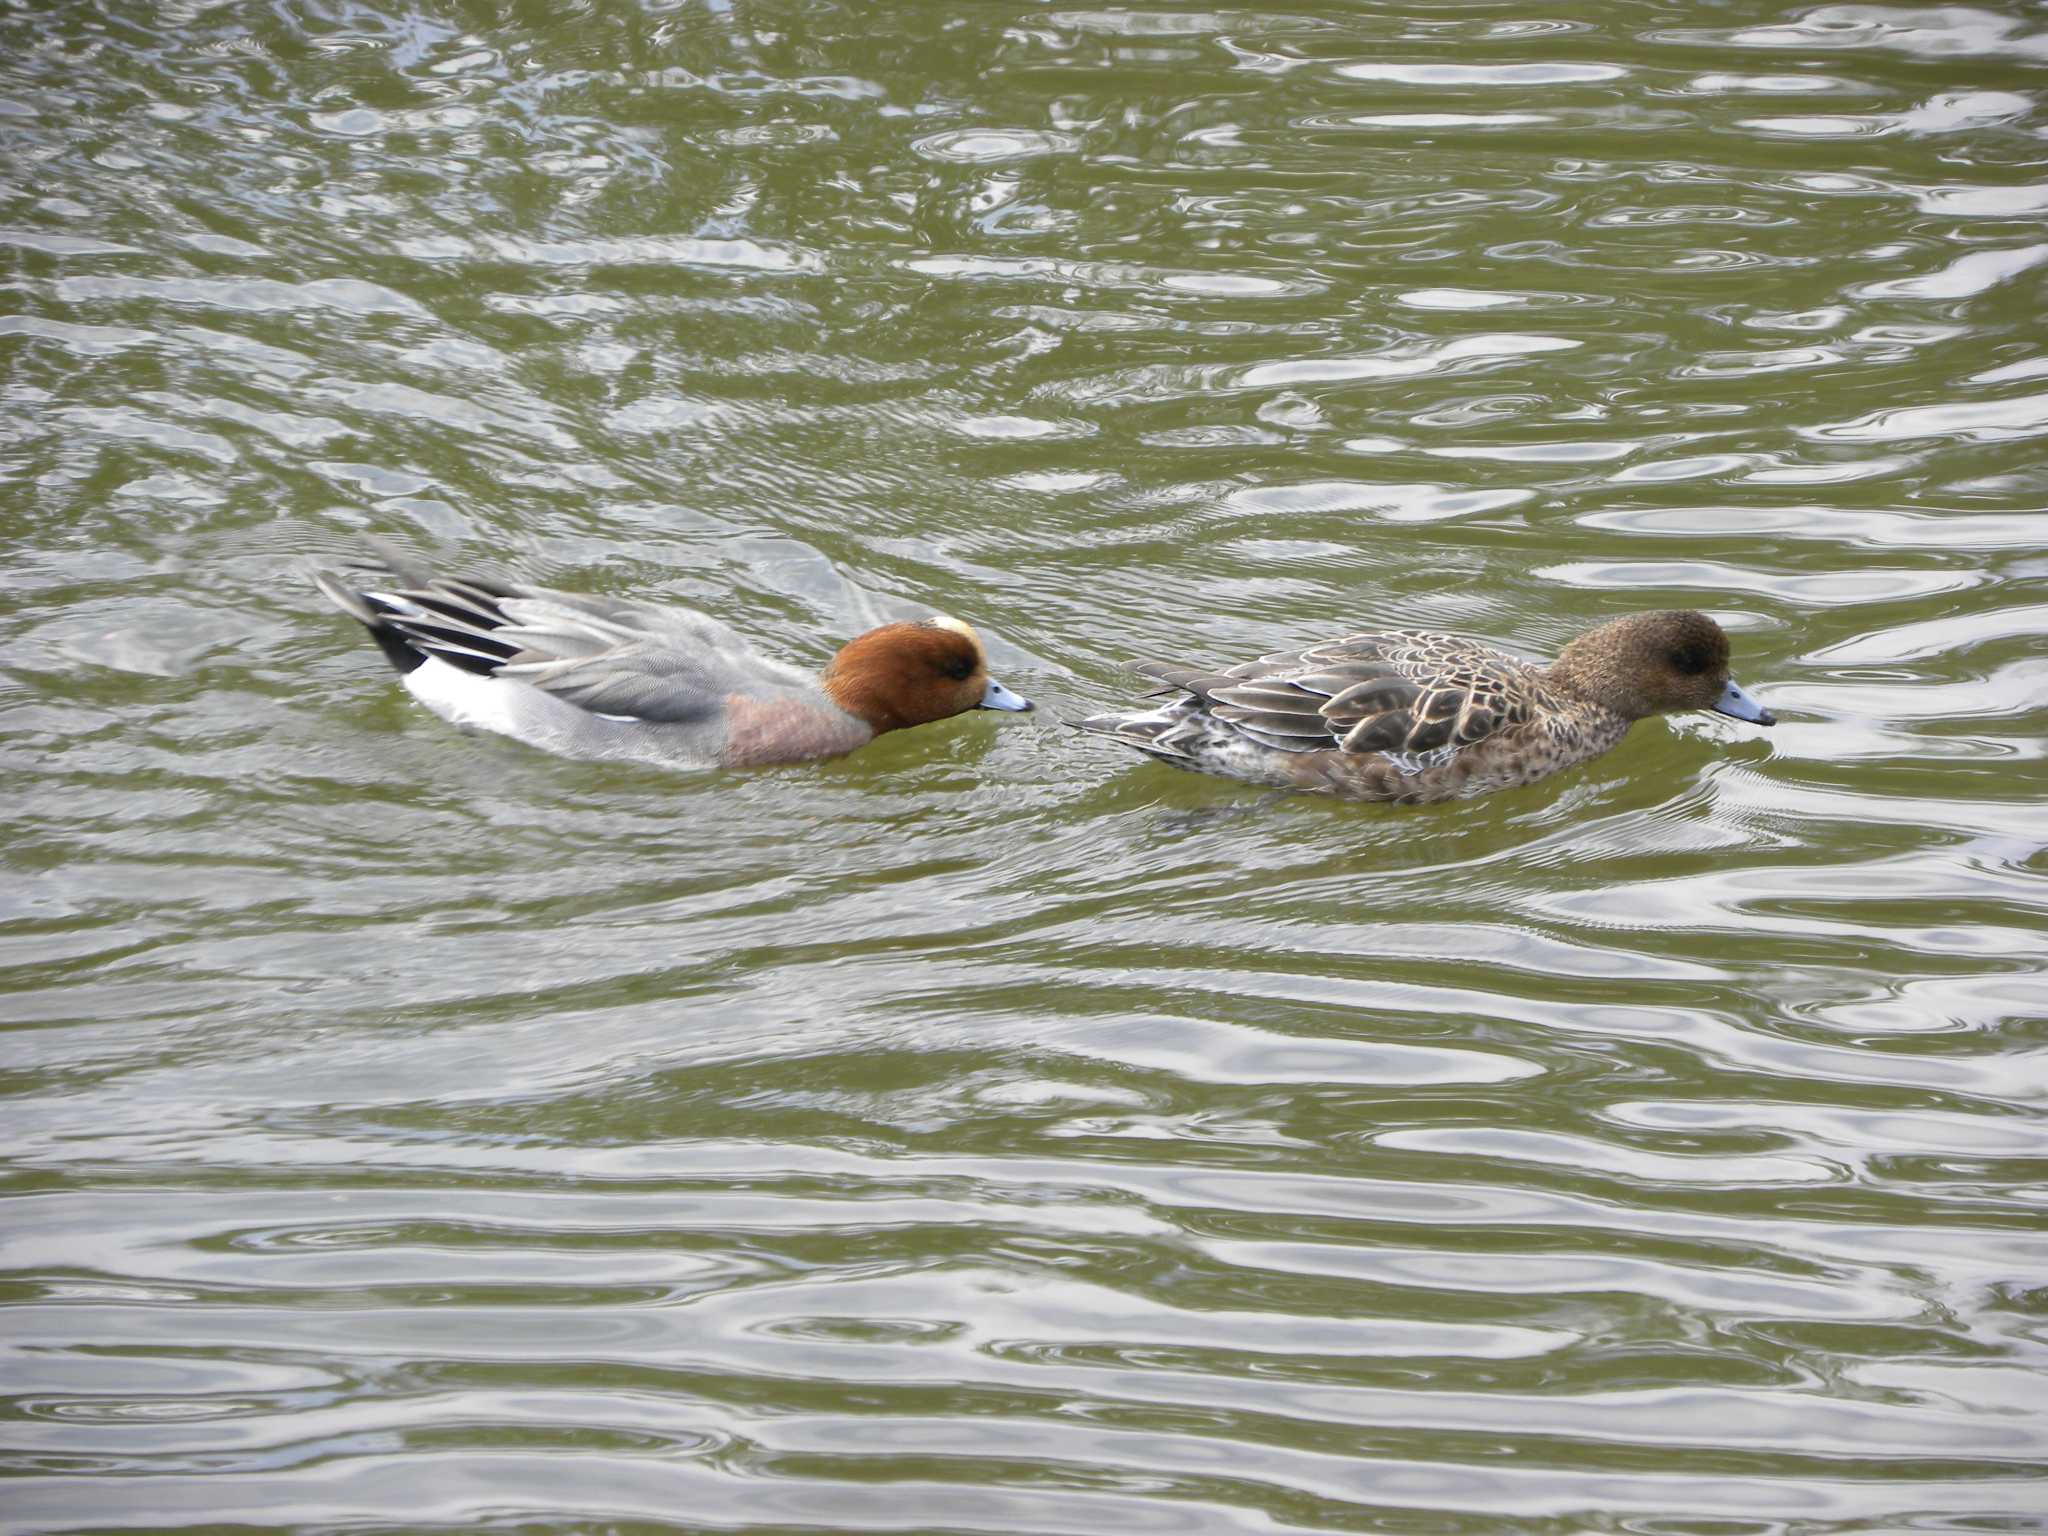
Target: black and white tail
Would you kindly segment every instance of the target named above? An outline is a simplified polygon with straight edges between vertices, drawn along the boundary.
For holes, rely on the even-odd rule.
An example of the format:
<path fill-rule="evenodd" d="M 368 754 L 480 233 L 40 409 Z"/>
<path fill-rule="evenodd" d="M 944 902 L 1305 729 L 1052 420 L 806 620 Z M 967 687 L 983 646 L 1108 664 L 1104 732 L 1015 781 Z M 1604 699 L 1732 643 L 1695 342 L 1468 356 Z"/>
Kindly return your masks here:
<path fill-rule="evenodd" d="M 429 659 L 439 659 L 465 671 L 487 676 L 520 653 L 520 647 L 494 634 L 508 621 L 499 604 L 518 595 L 513 587 L 477 578 L 435 577 L 421 569 L 365 563 L 313 575 L 319 590 L 344 612 L 364 625 L 397 672 L 407 676 Z"/>

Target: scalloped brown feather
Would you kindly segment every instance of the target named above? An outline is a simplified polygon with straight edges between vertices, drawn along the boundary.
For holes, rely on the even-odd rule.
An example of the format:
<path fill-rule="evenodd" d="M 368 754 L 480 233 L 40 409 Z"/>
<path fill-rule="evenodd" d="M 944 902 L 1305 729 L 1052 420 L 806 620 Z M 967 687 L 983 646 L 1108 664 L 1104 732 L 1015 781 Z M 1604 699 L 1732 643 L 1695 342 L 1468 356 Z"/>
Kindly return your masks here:
<path fill-rule="evenodd" d="M 1136 670 L 1198 696 L 1213 714 L 1264 745 L 1287 751 L 1328 750 L 1416 754 L 1475 745 L 1555 705 L 1533 668 L 1477 642 L 1424 632 L 1378 631 L 1349 636 L 1294 652 L 1275 652 L 1220 673 L 1147 662 Z"/>

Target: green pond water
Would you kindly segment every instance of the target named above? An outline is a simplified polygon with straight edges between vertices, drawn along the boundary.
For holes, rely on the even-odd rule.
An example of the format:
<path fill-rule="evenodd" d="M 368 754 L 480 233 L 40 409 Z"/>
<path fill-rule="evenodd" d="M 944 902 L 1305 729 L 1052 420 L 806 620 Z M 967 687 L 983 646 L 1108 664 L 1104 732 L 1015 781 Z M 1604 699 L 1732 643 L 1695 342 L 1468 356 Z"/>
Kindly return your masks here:
<path fill-rule="evenodd" d="M 1725 1536 L 2048 1531 L 2048 326 L 2048 7 L 1481 0 L 1260 8 L 795 4 L 13 3 L 0 10 L 0 1157 L 0 1528 L 10 1532 L 1470 1533 Z M 378 539 L 556 586 L 697 604 L 808 665 L 868 624 L 945 609 L 973 619 L 1034 716 L 968 715 L 818 766 L 692 775 L 558 760 L 429 716 L 305 575 Z M 1606 616 L 1675 605 L 1716 613 L 1775 730 L 1695 714 L 1646 723 L 1595 764 L 1495 799 L 1407 811 L 1279 795 L 1155 766 L 1062 722 L 1137 695 L 1134 658 L 1220 663 L 1376 625 L 1448 629 L 1539 657 Z"/>

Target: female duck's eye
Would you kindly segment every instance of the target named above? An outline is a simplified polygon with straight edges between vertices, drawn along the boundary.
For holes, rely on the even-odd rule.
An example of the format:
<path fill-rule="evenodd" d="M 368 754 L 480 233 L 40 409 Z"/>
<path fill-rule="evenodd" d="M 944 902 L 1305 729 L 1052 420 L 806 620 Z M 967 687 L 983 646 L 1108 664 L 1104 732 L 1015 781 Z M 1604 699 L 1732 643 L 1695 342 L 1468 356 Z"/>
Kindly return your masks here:
<path fill-rule="evenodd" d="M 1699 675 L 1708 670 L 1710 659 L 1706 649 L 1700 646 L 1685 646 L 1673 652 L 1670 658 L 1671 663 L 1678 672 L 1685 675 Z"/>

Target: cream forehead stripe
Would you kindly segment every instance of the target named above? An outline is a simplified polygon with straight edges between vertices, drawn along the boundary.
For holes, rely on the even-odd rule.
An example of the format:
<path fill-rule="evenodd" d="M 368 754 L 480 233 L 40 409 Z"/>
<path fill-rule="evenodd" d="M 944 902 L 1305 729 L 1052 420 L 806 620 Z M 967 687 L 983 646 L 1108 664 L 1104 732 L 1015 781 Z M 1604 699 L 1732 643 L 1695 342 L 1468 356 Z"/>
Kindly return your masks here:
<path fill-rule="evenodd" d="M 951 630 L 963 635 L 979 647 L 978 637 L 974 629 L 967 622 L 949 615 L 937 614 L 924 621 L 933 626 Z"/>

